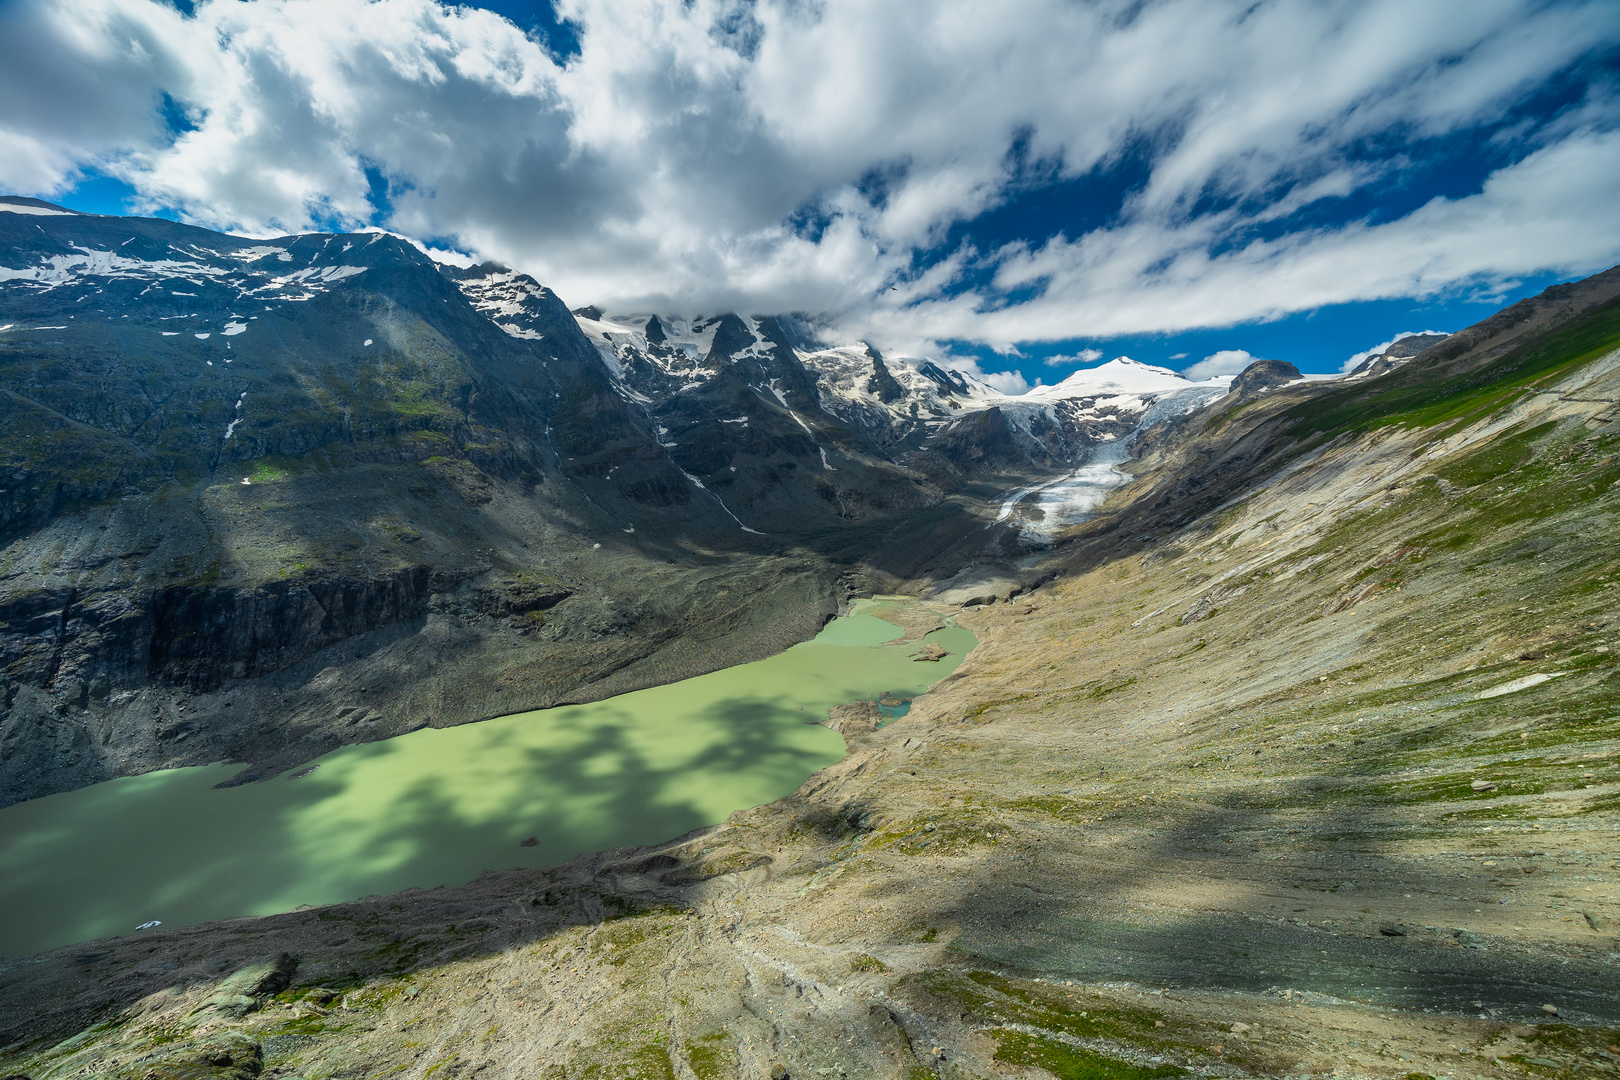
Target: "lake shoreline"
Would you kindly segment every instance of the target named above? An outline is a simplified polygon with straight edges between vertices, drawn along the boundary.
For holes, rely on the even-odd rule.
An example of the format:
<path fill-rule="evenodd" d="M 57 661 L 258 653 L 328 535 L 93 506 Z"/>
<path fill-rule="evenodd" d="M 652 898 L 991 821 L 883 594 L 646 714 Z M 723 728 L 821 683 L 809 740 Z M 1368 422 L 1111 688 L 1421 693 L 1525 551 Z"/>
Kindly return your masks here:
<path fill-rule="evenodd" d="M 460 885 L 495 865 L 559 866 L 583 854 L 689 833 L 785 795 L 849 752 L 828 714 L 848 702 L 918 694 L 955 669 L 974 639 L 939 613 L 912 602 L 860 601 L 814 639 L 762 660 L 600 701 L 521 713 L 453 728 L 426 728 L 386 740 L 343 747 L 294 770 L 244 783 L 241 765 L 219 764 L 143 774 L 0 809 L 0 901 L 13 916 L 0 931 L 0 953 L 15 955 L 119 933 L 120 924 L 183 927 L 230 917 L 259 917 L 416 888 Z M 913 659 L 941 639 L 954 643 L 942 660 Z"/>

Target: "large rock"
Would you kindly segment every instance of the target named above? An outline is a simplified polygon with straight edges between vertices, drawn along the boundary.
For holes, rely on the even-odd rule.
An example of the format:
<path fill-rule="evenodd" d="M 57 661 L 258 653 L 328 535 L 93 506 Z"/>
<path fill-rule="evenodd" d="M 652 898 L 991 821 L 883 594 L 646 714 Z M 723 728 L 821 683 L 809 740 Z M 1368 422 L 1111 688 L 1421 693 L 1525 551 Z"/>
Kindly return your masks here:
<path fill-rule="evenodd" d="M 816 722 L 843 735 L 847 740 L 871 733 L 881 724 L 884 719 L 876 701 L 860 700 L 831 708 L 827 721 Z"/>
<path fill-rule="evenodd" d="M 1266 359 L 1257 361 L 1244 369 L 1233 381 L 1229 393 L 1239 397 L 1256 395 L 1264 390 L 1287 384 L 1302 378 L 1301 373 L 1295 365 L 1284 361 Z"/>

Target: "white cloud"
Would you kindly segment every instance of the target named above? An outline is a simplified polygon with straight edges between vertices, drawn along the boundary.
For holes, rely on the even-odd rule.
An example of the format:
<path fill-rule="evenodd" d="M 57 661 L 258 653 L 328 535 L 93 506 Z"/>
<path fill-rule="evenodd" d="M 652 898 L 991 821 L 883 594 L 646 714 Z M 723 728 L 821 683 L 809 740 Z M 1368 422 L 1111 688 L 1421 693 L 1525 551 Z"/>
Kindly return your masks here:
<path fill-rule="evenodd" d="M 1087 348 L 1074 355 L 1056 355 L 1046 358 L 1043 362 L 1048 366 L 1071 366 L 1092 363 L 1102 358 L 1104 354 L 1101 350 L 1093 348 Z"/>
<path fill-rule="evenodd" d="M 494 13 L 425 0 L 204 0 L 189 19 L 156 0 L 11 0 L 0 4 L 0 187 L 50 196 L 70 187 L 79 168 L 104 168 L 197 223 L 258 233 L 371 220 L 369 168 L 392 183 L 391 230 L 512 263 L 551 285 L 571 303 L 639 310 L 806 310 L 888 347 L 956 338 L 1007 350 L 1019 343 L 1228 325 L 1349 300 L 1414 295 L 1541 271 L 1588 272 L 1620 257 L 1620 96 L 1601 81 L 1556 120 L 1518 133 L 1536 152 L 1498 171 L 1478 194 L 1435 201 L 1394 220 L 1281 232 L 1275 224 L 1299 207 L 1401 181 L 1399 159 L 1367 161 L 1353 150 L 1389 136 L 1428 138 L 1494 119 L 1577 59 L 1620 43 L 1620 7 L 1607 0 L 1273 0 L 1096 0 L 928 1 L 562 0 L 560 13 L 580 27 L 581 53 L 564 64 Z M 967 243 L 931 262 L 951 227 L 1003 202 L 1015 183 L 1013 146 L 1060 178 L 1082 177 L 1146 146 L 1148 177 L 1105 227 L 983 253 Z M 176 136 L 160 120 L 167 92 L 196 127 Z"/>
<path fill-rule="evenodd" d="M 1002 371 L 1000 372 L 980 372 L 978 376 L 991 386 L 1002 393 L 1011 396 L 1023 395 L 1031 388 L 1031 384 L 1018 371 Z"/>
<path fill-rule="evenodd" d="M 1217 376 L 1238 374 L 1248 366 L 1261 358 L 1252 355 L 1244 350 L 1220 350 L 1181 371 L 1183 377 L 1192 381 L 1201 381 Z"/>
<path fill-rule="evenodd" d="M 1173 360 L 1178 360 L 1186 358 L 1189 354 L 1185 352 L 1173 354 L 1167 358 Z"/>

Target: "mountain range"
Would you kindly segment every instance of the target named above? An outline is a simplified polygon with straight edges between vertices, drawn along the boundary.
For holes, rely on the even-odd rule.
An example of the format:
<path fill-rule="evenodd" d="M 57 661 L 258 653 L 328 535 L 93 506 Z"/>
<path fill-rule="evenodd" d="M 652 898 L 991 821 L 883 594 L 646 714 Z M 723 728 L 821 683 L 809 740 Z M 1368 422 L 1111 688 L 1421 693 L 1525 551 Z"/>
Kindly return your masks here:
<path fill-rule="evenodd" d="M 84 215 L 36 199 L 0 199 L 0 454 L 0 803 L 148 769 L 224 758 L 254 762 L 257 777 L 351 742 L 631 689 L 758 657 L 812 633 L 851 591 L 949 579 L 967 563 L 1015 559 L 1078 518 L 1047 513 L 1037 495 L 1103 447 L 1119 447 L 1145 418 L 1177 415 L 1227 393 L 1225 379 L 1199 385 L 1124 357 L 1016 397 L 927 358 L 888 358 L 866 343 L 826 346 L 790 315 L 626 316 L 568 307 L 540 282 L 503 266 L 444 266 L 404 239 L 382 232 L 245 239 L 159 219 Z M 1011 514 L 1008 493 L 1031 496 Z"/>

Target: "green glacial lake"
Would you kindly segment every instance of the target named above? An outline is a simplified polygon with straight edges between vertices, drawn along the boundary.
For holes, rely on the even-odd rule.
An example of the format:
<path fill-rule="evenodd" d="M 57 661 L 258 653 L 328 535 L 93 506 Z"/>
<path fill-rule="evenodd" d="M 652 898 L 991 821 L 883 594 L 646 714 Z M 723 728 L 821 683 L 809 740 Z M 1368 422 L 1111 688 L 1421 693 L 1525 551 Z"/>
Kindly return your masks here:
<path fill-rule="evenodd" d="M 883 694 L 913 696 L 954 669 L 976 642 L 967 630 L 949 626 L 927 636 L 952 654 L 937 664 L 912 660 L 919 644 L 898 643 L 903 631 L 878 617 L 888 605 L 874 603 L 829 624 L 817 638 L 768 659 L 595 703 L 528 712 L 448 729 L 423 729 L 394 739 L 343 748 L 269 782 L 219 789 L 241 766 L 221 765 L 165 770 L 21 803 L 0 811 L 0 955 L 19 956 L 100 937 L 128 934 L 156 919 L 167 929 L 227 917 L 270 914 L 417 887 L 463 884 L 485 870 L 551 865 L 591 850 L 659 842 L 784 795 L 846 753 L 841 735 L 811 722 L 836 705 Z"/>

